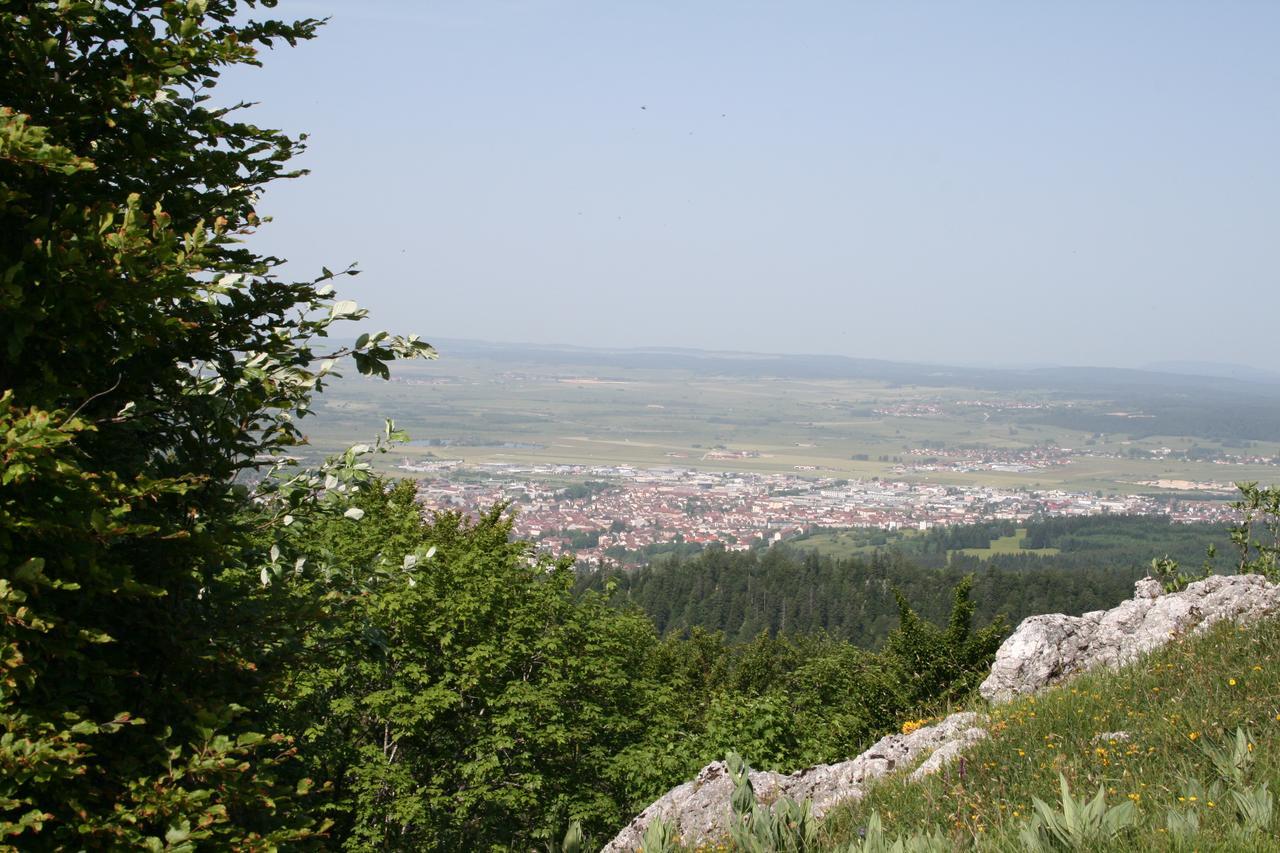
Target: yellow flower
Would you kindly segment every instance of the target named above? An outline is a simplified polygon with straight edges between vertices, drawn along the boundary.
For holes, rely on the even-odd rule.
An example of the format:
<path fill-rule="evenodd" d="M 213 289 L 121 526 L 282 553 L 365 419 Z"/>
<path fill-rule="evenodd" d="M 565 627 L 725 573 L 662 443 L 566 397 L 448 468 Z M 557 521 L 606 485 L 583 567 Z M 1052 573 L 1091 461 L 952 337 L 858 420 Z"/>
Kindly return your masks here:
<path fill-rule="evenodd" d="M 1230 678 L 1228 681 L 1229 686 L 1235 686 L 1237 682 L 1235 678 Z"/>
<path fill-rule="evenodd" d="M 1199 736 L 1198 732 L 1193 731 L 1188 734 L 1189 739 L 1193 741 L 1197 740 Z"/>
<path fill-rule="evenodd" d="M 928 718 L 923 718 L 918 720 L 908 720 L 902 724 L 901 730 L 904 735 L 909 734 L 921 728 L 929 722 Z"/>

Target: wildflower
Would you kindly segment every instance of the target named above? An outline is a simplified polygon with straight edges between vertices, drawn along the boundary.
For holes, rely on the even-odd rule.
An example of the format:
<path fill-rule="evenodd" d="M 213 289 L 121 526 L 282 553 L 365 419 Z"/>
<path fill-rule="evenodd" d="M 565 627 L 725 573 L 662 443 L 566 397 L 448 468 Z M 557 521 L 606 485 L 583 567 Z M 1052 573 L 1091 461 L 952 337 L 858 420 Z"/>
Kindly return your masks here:
<path fill-rule="evenodd" d="M 1236 686 L 1237 682 L 1235 678 L 1230 678 L 1228 681 L 1229 686 Z"/>
<path fill-rule="evenodd" d="M 1193 741 L 1197 740 L 1199 736 L 1199 732 L 1193 731 L 1188 734 L 1189 739 Z"/>

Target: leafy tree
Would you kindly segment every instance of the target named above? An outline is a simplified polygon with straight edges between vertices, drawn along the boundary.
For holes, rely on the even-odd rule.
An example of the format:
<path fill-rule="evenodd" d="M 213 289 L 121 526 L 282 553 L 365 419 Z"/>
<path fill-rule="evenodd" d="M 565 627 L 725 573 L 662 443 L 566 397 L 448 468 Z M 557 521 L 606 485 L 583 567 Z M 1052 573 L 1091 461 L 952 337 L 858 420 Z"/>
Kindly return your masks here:
<path fill-rule="evenodd" d="M 271 649 L 253 621 L 266 613 L 262 585 L 283 571 L 279 550 L 255 551 L 252 538 L 326 508 L 323 475 L 282 476 L 254 495 L 249 485 L 302 438 L 296 422 L 339 358 L 350 356 L 361 371 L 386 376 L 390 358 L 431 354 L 426 343 L 379 333 L 326 353 L 316 347 L 333 322 L 364 316 L 354 302 L 333 300 L 330 271 L 313 280 L 285 281 L 275 274 L 281 260 L 255 253 L 245 242 L 261 223 L 254 204 L 268 183 L 300 174 L 289 166 L 301 140 L 247 122 L 241 105 L 216 106 L 211 92 L 226 67 L 258 63 L 260 50 L 313 37 L 319 22 L 263 20 L 251 12 L 272 0 L 0 2 L 0 525 L 0 839 L 23 849 L 182 847 L 209 838 L 220 847 L 265 847 L 307 835 L 307 819 L 290 807 L 281 772 L 295 749 L 284 737 L 256 735 L 251 708 Z M 348 457 L 329 476 L 344 489 L 359 463 Z"/>
<path fill-rule="evenodd" d="M 307 635 L 303 654 L 280 684 L 274 702 L 299 736 L 313 776 L 331 781 L 336 834 L 351 849 L 443 849 L 528 848 L 536 838 L 548 839 L 574 819 L 590 832 L 609 831 L 625 819 L 632 805 L 622 775 L 613 771 L 615 757 L 653 724 L 645 709 L 655 686 L 645 676 L 646 660 L 658 642 L 650 622 L 638 614 L 619 613 L 598 598 L 576 599 L 568 562 L 533 557 L 528 544 L 510 540 L 511 526 L 500 505 L 474 522 L 448 513 L 423 522 L 412 482 L 363 490 L 354 503 L 365 515 L 360 525 L 336 517 L 311 539 L 311 553 L 328 567 L 329 577 L 305 580 L 290 587 L 304 601 L 324 595 L 324 615 Z"/>
<path fill-rule="evenodd" d="M 886 642 L 885 651 L 900 669 L 903 683 L 908 686 L 908 701 L 912 704 L 947 701 L 962 697 L 973 690 L 986 673 L 1006 632 L 1006 626 L 1002 617 L 976 632 L 971 628 L 975 606 L 971 598 L 973 579 L 970 575 L 954 588 L 952 610 L 945 630 L 919 618 L 902 593 L 896 593 L 901 623 Z"/>
<path fill-rule="evenodd" d="M 1257 483 L 1250 482 L 1236 484 L 1242 496 L 1231 505 L 1240 513 L 1240 522 L 1230 528 L 1231 541 L 1239 553 L 1238 572 L 1243 573 L 1257 573 L 1263 575 L 1273 582 L 1280 581 L 1280 487 L 1259 487 Z"/>

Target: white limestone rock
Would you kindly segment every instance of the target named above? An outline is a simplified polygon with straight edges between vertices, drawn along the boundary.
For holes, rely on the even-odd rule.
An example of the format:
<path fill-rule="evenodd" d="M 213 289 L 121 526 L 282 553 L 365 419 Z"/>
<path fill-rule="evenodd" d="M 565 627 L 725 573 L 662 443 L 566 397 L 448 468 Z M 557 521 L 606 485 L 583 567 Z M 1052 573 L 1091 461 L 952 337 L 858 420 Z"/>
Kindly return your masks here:
<path fill-rule="evenodd" d="M 732 814 L 731 799 L 735 784 L 724 761 L 717 761 L 703 768 L 694 779 L 672 789 L 645 809 L 607 845 L 600 853 L 620 853 L 639 849 L 645 831 L 656 818 L 674 825 L 677 833 L 686 845 L 727 836 L 729 820 Z M 753 771 L 749 776 L 758 801 L 769 803 L 781 798 L 782 785 L 787 777 L 775 772 Z"/>
<path fill-rule="evenodd" d="M 916 763 L 923 756 L 932 753 L 916 774 L 922 775 L 936 771 L 968 745 L 986 736 L 981 715 L 969 711 L 951 715 L 935 725 L 925 726 L 908 734 L 894 734 L 886 736 L 854 759 L 830 765 L 820 765 L 799 771 L 787 777 L 783 787 L 785 795 L 795 800 L 810 800 L 815 817 L 821 817 L 839 802 L 861 798 L 867 783 Z"/>
<path fill-rule="evenodd" d="M 1053 685 L 1076 673 L 1101 665 L 1117 668 L 1183 635 L 1202 632 L 1219 621 L 1251 622 L 1280 613 L 1280 588 L 1259 575 L 1215 576 L 1191 584 L 1183 591 L 1163 595 L 1158 581 L 1148 578 L 1137 582 L 1134 598 L 1108 611 L 1095 611 L 1076 617 L 1057 614 L 1028 617 L 999 649 L 990 674 L 980 687 L 981 696 L 993 702 L 1003 702 Z"/>
<path fill-rule="evenodd" d="M 912 778 L 938 770 L 965 747 L 987 735 L 980 726 L 985 719 L 976 713 L 966 712 L 951 715 L 938 724 L 923 727 L 911 733 L 886 736 L 853 760 L 807 768 L 787 776 L 771 772 L 752 772 L 750 777 L 758 801 L 768 805 L 784 797 L 796 800 L 809 800 L 815 817 L 821 817 L 839 802 L 863 797 L 866 783 L 908 766 L 932 751 L 931 755 Z M 718 841 L 728 834 L 733 783 L 724 762 L 715 762 L 702 769 L 694 780 L 676 787 L 645 809 L 603 849 L 601 853 L 619 853 L 638 849 L 644 833 L 654 818 L 672 823 L 685 845 Z"/>

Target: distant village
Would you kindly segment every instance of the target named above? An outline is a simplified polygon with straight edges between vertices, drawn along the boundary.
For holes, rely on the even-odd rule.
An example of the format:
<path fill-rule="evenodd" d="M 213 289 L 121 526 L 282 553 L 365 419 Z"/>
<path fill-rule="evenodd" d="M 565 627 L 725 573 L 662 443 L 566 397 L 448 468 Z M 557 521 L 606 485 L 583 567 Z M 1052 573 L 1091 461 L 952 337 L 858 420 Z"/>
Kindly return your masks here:
<path fill-rule="evenodd" d="M 656 546 L 684 543 L 704 546 L 715 543 L 735 551 L 789 539 L 821 529 L 877 528 L 885 530 L 920 529 L 1001 520 L 1023 521 L 1038 516 L 1081 516 L 1107 514 L 1162 515 L 1175 521 L 1227 523 L 1235 519 L 1228 501 L 1143 495 L 1103 496 L 1097 493 L 932 484 L 881 479 L 850 480 L 779 473 L 735 473 L 610 465 L 487 463 L 465 466 L 453 461 L 407 461 L 399 467 L 421 475 L 418 494 L 426 509 L 476 514 L 504 501 L 515 513 L 514 533 L 555 554 L 573 553 L 579 562 L 593 564 L 625 552 L 632 557 Z M 988 465 L 1050 466 L 1058 461 L 1048 456 L 1032 460 L 989 460 Z M 1207 491 L 1223 483 L 1189 484 Z"/>

